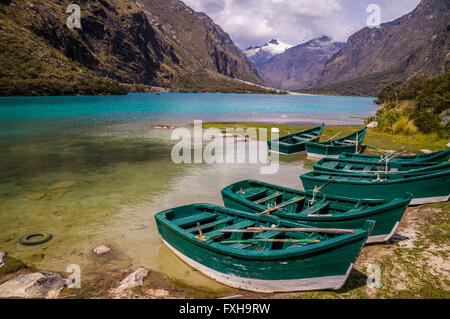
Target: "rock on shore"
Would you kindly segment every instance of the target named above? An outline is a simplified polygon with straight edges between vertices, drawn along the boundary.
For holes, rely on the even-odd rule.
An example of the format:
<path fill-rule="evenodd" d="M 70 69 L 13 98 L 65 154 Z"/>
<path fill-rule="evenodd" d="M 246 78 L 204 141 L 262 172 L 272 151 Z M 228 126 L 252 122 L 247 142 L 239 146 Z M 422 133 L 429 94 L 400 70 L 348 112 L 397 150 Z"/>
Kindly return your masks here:
<path fill-rule="evenodd" d="M 66 280 L 62 278 L 62 276 L 58 274 L 44 271 L 22 275 L 12 279 L 0 285 L 0 298 L 9 298 L 13 297 L 24 298 L 44 298 L 49 299 L 58 297 L 61 290 L 66 283 Z"/>
<path fill-rule="evenodd" d="M 121 281 L 120 285 L 116 289 L 112 289 L 111 292 L 113 295 L 120 296 L 128 295 L 130 291 L 130 289 L 143 285 L 143 280 L 147 277 L 148 273 L 148 270 L 144 268 L 139 268 L 139 269 L 126 277 L 125 279 Z"/>

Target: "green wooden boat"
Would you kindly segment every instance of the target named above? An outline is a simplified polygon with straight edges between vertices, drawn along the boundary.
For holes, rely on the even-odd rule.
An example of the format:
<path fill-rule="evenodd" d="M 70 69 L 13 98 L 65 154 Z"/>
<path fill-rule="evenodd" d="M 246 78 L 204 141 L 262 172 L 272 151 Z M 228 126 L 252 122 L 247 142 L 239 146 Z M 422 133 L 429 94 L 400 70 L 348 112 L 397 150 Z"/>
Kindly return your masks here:
<path fill-rule="evenodd" d="M 323 142 L 309 142 L 305 143 L 306 152 L 308 156 L 313 157 L 321 158 L 326 157 L 338 158 L 341 153 L 346 152 L 355 153 L 359 153 L 363 151 L 365 147 L 362 144 L 366 134 L 367 128 L 365 128 L 344 137 L 337 139 L 327 141 Z"/>
<path fill-rule="evenodd" d="M 271 140 L 267 141 L 269 150 L 273 152 L 277 152 L 285 154 L 291 154 L 301 152 L 305 150 L 305 142 L 312 141 L 319 141 L 324 125 L 323 123 L 321 126 L 315 127 L 310 129 L 295 133 L 286 135 L 276 139 Z"/>
<path fill-rule="evenodd" d="M 389 162 L 447 162 L 450 157 L 450 148 L 442 151 L 427 154 L 413 155 L 399 155 L 392 158 Z M 341 153 L 339 158 L 347 159 L 351 159 L 377 162 L 382 161 L 382 157 L 385 157 L 386 155 L 357 154 L 352 153 Z"/>
<path fill-rule="evenodd" d="M 343 286 L 375 222 L 367 221 L 360 229 L 319 229 L 275 217 L 263 216 L 208 204 L 194 204 L 166 210 L 155 215 L 158 230 L 168 248 L 188 264 L 210 277 L 231 287 L 264 293 L 326 289 L 338 289 Z"/>
<path fill-rule="evenodd" d="M 335 172 L 337 173 L 341 172 L 350 173 L 380 174 L 394 174 L 412 172 L 427 172 L 435 170 L 450 169 L 450 162 L 382 162 L 369 162 L 361 160 L 351 159 L 342 159 L 324 158 L 313 165 L 315 171 Z"/>
<path fill-rule="evenodd" d="M 359 228 L 364 227 L 365 222 L 370 219 L 376 222 L 374 227 L 366 243 L 383 242 L 387 241 L 393 236 L 410 201 L 410 197 L 387 200 L 366 200 L 337 196 L 332 196 L 319 192 L 315 193 L 311 191 L 306 192 L 278 186 L 255 180 L 244 180 L 226 187 L 221 192 L 225 207 L 246 211 L 257 214 L 265 213 L 316 227 L 347 228 Z"/>
<path fill-rule="evenodd" d="M 300 176 L 304 189 L 311 189 L 325 185 L 323 191 L 330 195 L 339 196 L 348 196 L 350 193 L 352 197 L 364 199 L 382 199 L 404 197 L 408 193 L 412 194 L 412 199 L 410 205 L 424 204 L 425 203 L 448 201 L 450 192 L 450 169 L 418 173 L 407 173 L 391 174 L 380 176 L 376 174 L 366 174 L 322 172 L 315 171 L 304 174 Z"/>

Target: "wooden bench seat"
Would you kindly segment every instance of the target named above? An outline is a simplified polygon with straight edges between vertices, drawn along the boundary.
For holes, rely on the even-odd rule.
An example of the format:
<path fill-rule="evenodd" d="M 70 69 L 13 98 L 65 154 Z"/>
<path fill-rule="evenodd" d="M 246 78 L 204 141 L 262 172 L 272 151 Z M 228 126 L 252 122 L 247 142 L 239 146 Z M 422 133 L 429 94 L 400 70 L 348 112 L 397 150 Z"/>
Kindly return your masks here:
<path fill-rule="evenodd" d="M 275 193 L 270 195 L 255 201 L 254 202 L 255 204 L 259 204 L 264 202 L 268 200 L 276 198 L 282 195 L 284 193 L 278 192 Z"/>
<path fill-rule="evenodd" d="M 253 226 L 255 223 L 255 221 L 252 221 L 245 220 L 238 222 L 238 223 L 227 226 L 220 229 L 205 233 L 202 235 L 207 239 L 216 239 L 221 237 L 225 234 L 220 230 L 235 229 L 241 229 Z"/>
<path fill-rule="evenodd" d="M 201 225 L 200 224 L 200 228 L 203 232 L 203 230 L 211 228 L 225 223 L 229 222 L 233 220 L 233 217 L 227 217 L 223 219 L 222 219 L 209 223 Z M 198 232 L 198 227 L 196 226 L 185 230 L 192 233 Z"/>
<path fill-rule="evenodd" d="M 337 167 L 339 163 L 336 161 L 329 161 L 331 162 L 327 162 L 323 164 L 323 167 L 331 169 L 333 169 Z"/>
<path fill-rule="evenodd" d="M 327 201 L 321 201 L 302 211 L 301 214 L 310 215 L 314 214 L 321 210 L 325 208 L 329 205 L 329 202 Z"/>
<path fill-rule="evenodd" d="M 194 223 L 206 221 L 213 218 L 217 217 L 217 214 L 213 213 L 201 213 L 194 215 L 185 217 L 178 219 L 173 220 L 172 223 L 173 223 L 179 227 L 184 227 Z"/>

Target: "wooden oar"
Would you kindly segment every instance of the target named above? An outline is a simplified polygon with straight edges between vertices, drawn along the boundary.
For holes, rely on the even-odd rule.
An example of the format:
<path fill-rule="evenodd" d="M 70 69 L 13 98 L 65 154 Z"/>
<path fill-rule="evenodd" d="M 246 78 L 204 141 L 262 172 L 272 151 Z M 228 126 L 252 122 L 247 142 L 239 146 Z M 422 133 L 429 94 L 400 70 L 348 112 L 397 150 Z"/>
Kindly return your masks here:
<path fill-rule="evenodd" d="M 381 149 L 368 145 L 366 145 L 366 147 L 372 149 L 381 153 L 389 153 L 388 151 Z"/>
<path fill-rule="evenodd" d="M 285 204 L 279 205 L 281 206 L 276 206 L 270 207 L 270 203 L 268 206 L 268 209 L 265 211 L 256 214 L 258 215 L 267 214 L 273 211 L 278 210 L 285 207 L 298 202 L 305 199 L 305 197 L 301 197 L 294 200 Z"/>
<path fill-rule="evenodd" d="M 342 133 L 340 132 L 339 132 L 332 137 L 327 140 L 329 141 L 336 137 L 340 134 Z"/>
<path fill-rule="evenodd" d="M 382 161 L 386 162 L 386 164 L 391 160 L 398 156 L 402 155 L 403 154 L 407 152 L 405 151 L 395 154 L 392 154 L 379 161 L 380 162 L 384 162 Z"/>
<path fill-rule="evenodd" d="M 254 231 L 258 230 L 262 232 L 266 231 L 270 231 L 293 232 L 313 232 L 332 233 L 354 233 L 354 229 L 345 229 L 323 228 L 282 228 L 260 227 L 248 227 L 247 230 Z"/>
<path fill-rule="evenodd" d="M 243 243 L 249 243 L 268 242 L 272 242 L 291 243 L 303 243 L 307 244 L 312 243 L 320 243 L 320 240 L 316 240 L 296 239 L 249 239 L 247 240 L 229 240 L 219 242 L 222 244 Z"/>
<path fill-rule="evenodd" d="M 394 151 L 394 152 L 386 154 L 383 158 L 383 155 L 379 161 L 380 162 L 384 161 L 393 156 L 397 156 L 403 153 L 405 152 L 403 152 L 401 153 L 396 155 L 395 154 L 399 152 L 403 147 L 404 149 L 404 146 L 401 146 L 401 147 Z"/>

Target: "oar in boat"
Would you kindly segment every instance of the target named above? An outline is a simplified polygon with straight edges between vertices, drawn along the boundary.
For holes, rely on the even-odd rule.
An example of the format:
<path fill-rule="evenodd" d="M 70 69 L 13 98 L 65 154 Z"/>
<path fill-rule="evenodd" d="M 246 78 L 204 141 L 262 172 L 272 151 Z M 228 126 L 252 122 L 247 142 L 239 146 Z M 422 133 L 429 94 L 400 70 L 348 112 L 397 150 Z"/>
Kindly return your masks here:
<path fill-rule="evenodd" d="M 305 197 L 301 197 L 295 199 L 290 202 L 283 204 L 279 206 L 276 206 L 276 202 L 273 207 L 272 206 L 271 208 L 269 203 L 268 206 L 267 210 L 259 213 L 257 213 L 257 215 L 268 214 L 273 211 L 278 210 L 292 204 L 296 203 L 305 199 Z"/>
<path fill-rule="evenodd" d="M 227 240 L 219 242 L 222 244 L 243 243 L 250 243 L 269 242 L 292 243 L 303 243 L 307 244 L 312 243 L 320 243 L 320 240 L 297 239 L 249 239 L 247 240 Z"/>
<path fill-rule="evenodd" d="M 391 153 L 386 150 L 380 149 L 372 146 L 366 145 L 366 147 L 374 150 L 381 153 L 385 153 L 382 155 L 381 154 L 381 159 L 385 154 L 389 153 Z"/>
<path fill-rule="evenodd" d="M 322 228 L 282 228 L 262 227 L 249 227 L 246 229 L 229 229 L 221 230 L 221 232 L 226 233 L 253 233 L 257 232 L 259 233 L 267 231 L 293 232 L 308 232 L 331 233 L 354 233 L 354 229 L 344 229 Z"/>
<path fill-rule="evenodd" d="M 329 141 L 341 134 L 341 132 L 339 132 L 333 136 L 327 140 Z"/>
<path fill-rule="evenodd" d="M 404 149 L 404 146 L 402 146 L 393 152 L 385 155 L 383 158 L 383 155 L 379 161 L 380 162 L 385 161 L 389 158 L 394 158 L 394 157 L 399 155 L 403 153 L 404 153 L 404 152 L 397 154 L 403 147 Z"/>

